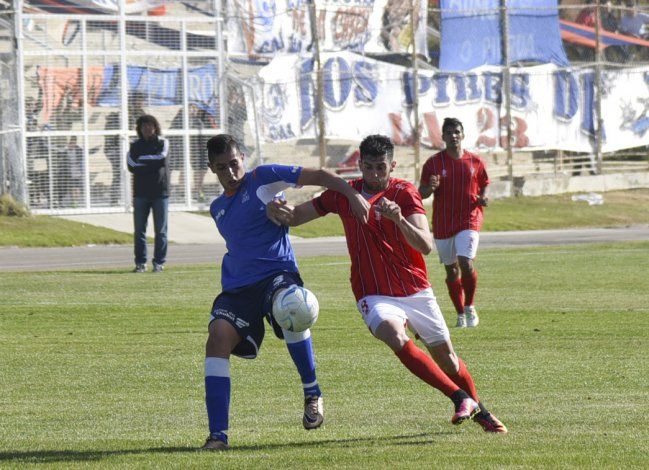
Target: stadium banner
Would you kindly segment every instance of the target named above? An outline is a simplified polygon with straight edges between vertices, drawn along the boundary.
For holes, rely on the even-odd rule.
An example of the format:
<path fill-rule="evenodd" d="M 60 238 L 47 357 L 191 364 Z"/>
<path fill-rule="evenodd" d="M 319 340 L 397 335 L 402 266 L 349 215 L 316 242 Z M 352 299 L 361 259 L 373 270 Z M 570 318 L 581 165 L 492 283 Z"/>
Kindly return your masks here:
<path fill-rule="evenodd" d="M 441 0 L 441 32 L 440 69 L 447 71 L 466 71 L 485 65 L 502 65 L 502 31 L 500 15 L 500 0 Z M 551 63 L 562 66 L 568 66 L 569 62 L 564 50 L 561 38 L 557 0 L 509 0 L 507 3 L 509 27 L 509 64 L 521 62 Z"/>
<path fill-rule="evenodd" d="M 370 53 L 390 52 L 395 53 L 406 53 L 411 40 L 411 0 L 314 0 L 321 51 L 334 51 L 347 50 Z M 312 50 L 311 26 L 308 11 L 309 0 L 233 0 L 228 3 L 228 19 L 226 25 L 228 36 L 228 53 L 245 55 L 252 59 L 263 57 L 270 58 L 277 52 L 294 53 L 306 52 Z M 427 0 L 419 0 L 419 5 L 415 36 L 417 51 L 423 55 L 427 55 L 426 29 L 427 17 Z"/>
<path fill-rule="evenodd" d="M 465 73 L 451 73 L 420 70 L 418 83 L 415 88 L 411 69 L 371 59 L 349 52 L 323 54 L 325 124 L 327 137 L 358 140 L 369 134 L 380 133 L 388 135 L 399 145 L 412 144 L 412 104 L 416 87 L 419 101 L 419 119 L 422 126 L 422 144 L 432 148 L 443 148 L 440 126 L 445 117 L 456 117 L 464 123 L 467 148 L 501 149 L 506 143 L 504 112 L 502 101 L 503 80 L 501 69 L 496 67 L 484 67 Z M 594 88 L 594 71 L 590 69 L 569 70 L 547 64 L 512 69 L 512 96 L 513 146 L 518 149 L 535 150 L 558 149 L 592 153 L 595 145 Z M 278 57 L 260 71 L 261 127 L 264 138 L 272 142 L 301 138 L 315 138 L 316 132 L 315 75 L 311 56 L 286 55 Z M 649 126 L 649 66 L 631 69 L 606 71 L 603 75 L 604 86 L 602 104 L 604 127 L 603 151 L 607 152 L 646 145 Z M 627 90 L 638 90 L 632 96 Z"/>
<path fill-rule="evenodd" d="M 127 70 L 128 90 L 129 94 L 137 92 L 143 96 L 146 106 L 182 105 L 182 80 L 180 68 L 162 69 L 154 69 L 147 67 L 128 65 Z M 81 107 L 83 101 L 81 71 L 79 67 L 41 67 L 37 67 L 37 80 L 43 99 L 42 121 L 47 124 L 60 107 L 66 104 L 63 97 L 68 97 L 68 101 L 73 108 Z M 112 64 L 102 67 L 90 67 L 86 78 L 88 99 L 90 106 L 119 107 L 121 102 L 119 83 L 120 70 L 119 65 Z M 217 116 L 218 104 L 218 72 L 214 63 L 188 69 L 188 93 L 189 103 L 196 105 L 213 116 Z"/>
<path fill-rule="evenodd" d="M 182 104 L 182 80 L 180 68 L 160 69 L 155 69 L 148 67 L 128 65 L 127 70 L 128 89 L 129 93 L 139 92 L 144 98 L 147 106 L 165 106 Z M 217 69 L 214 64 L 209 64 L 194 68 L 188 70 L 188 87 L 189 101 L 214 116 L 217 114 L 218 103 Z M 103 86 L 97 102 L 97 106 L 119 106 L 121 101 L 119 82 L 120 69 L 117 64 L 105 66 L 104 71 Z"/>

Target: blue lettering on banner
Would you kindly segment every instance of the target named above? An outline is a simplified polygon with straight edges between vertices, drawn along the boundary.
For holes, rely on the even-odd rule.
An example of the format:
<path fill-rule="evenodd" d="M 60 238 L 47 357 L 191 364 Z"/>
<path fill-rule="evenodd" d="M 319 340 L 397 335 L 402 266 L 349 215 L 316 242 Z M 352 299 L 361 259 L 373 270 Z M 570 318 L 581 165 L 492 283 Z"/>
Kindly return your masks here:
<path fill-rule="evenodd" d="M 529 84 L 530 78 L 529 74 L 524 74 L 513 74 L 511 78 L 511 92 L 512 90 L 511 105 L 515 108 L 522 109 L 526 109 L 531 99 Z"/>
<path fill-rule="evenodd" d="M 595 128 L 594 90 L 594 80 L 595 76 L 594 72 L 587 72 L 582 74 L 581 79 L 583 101 L 582 104 L 583 108 L 581 124 L 581 130 L 590 137 L 594 137 L 596 133 Z M 603 127 L 601 131 L 602 140 L 605 140 L 605 130 Z"/>
<path fill-rule="evenodd" d="M 502 101 L 502 73 L 497 73 L 487 72 L 484 74 L 485 92 L 485 97 L 486 101 L 496 104 L 500 104 Z"/>
<path fill-rule="evenodd" d="M 315 88 L 313 80 L 314 60 L 311 58 L 303 60 L 300 64 L 299 70 L 300 114 L 300 125 L 302 129 L 307 128 L 311 122 L 315 114 L 317 105 L 315 101 Z"/>
<path fill-rule="evenodd" d="M 352 93 L 356 104 L 370 105 L 375 102 L 379 90 L 377 81 L 374 75 L 376 65 L 363 60 L 349 62 L 342 57 L 334 57 L 327 60 L 323 67 L 324 91 L 324 104 L 329 109 L 339 110 L 344 107 Z M 315 100 L 314 65 L 313 59 L 305 59 L 300 64 L 299 84 L 300 106 L 300 125 L 303 130 L 310 125 L 317 111 L 317 104 Z"/>
<path fill-rule="evenodd" d="M 345 60 L 340 57 L 335 57 L 327 60 L 323 68 L 324 82 L 324 102 L 332 109 L 341 109 L 346 101 L 351 91 L 352 85 L 352 72 L 350 67 Z"/>
<path fill-rule="evenodd" d="M 355 82 L 354 96 L 356 104 L 370 104 L 374 102 L 378 94 L 378 88 L 377 83 L 373 76 L 376 67 L 374 64 L 364 61 L 359 61 L 354 64 L 354 84 Z"/>
<path fill-rule="evenodd" d="M 456 91 L 455 100 L 458 103 L 478 102 L 482 97 L 482 93 L 478 85 L 478 76 L 475 74 L 458 74 L 453 77 L 454 79 Z"/>
<path fill-rule="evenodd" d="M 568 121 L 574 117 L 578 111 L 579 107 L 579 99 L 578 101 L 579 90 L 578 83 L 573 73 L 561 70 L 554 73 L 554 89 L 555 93 L 554 108 L 554 114 L 559 120 Z"/>

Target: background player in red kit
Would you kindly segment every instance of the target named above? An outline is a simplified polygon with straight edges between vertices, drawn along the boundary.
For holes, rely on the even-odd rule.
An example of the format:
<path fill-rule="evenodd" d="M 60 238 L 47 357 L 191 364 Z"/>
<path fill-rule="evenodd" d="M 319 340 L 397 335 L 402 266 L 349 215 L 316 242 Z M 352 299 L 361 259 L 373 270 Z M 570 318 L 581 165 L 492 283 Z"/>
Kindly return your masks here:
<path fill-rule="evenodd" d="M 472 378 L 464 363 L 454 352 L 449 332 L 430 285 L 423 255 L 432 251 L 432 240 L 421 198 L 413 184 L 390 176 L 396 164 L 393 160 L 394 147 L 389 138 L 381 135 L 373 135 L 364 139 L 360 146 L 360 167 L 362 178 L 351 181 L 350 185 L 365 197 L 370 204 L 369 221 L 365 223 L 355 220 L 345 197 L 335 191 L 327 190 L 319 196 L 296 207 L 289 206 L 285 201 L 273 201 L 267 205 L 267 215 L 278 223 L 294 226 L 302 224 L 331 212 L 338 214 L 342 221 L 351 259 L 351 283 L 359 311 L 373 335 L 390 347 L 405 367 L 422 380 L 439 390 L 453 401 L 456 410 L 450 422 L 457 424 L 472 418 L 487 432 L 506 433 L 506 427 L 481 404 Z M 406 332 L 407 324 L 424 343 L 431 357 L 415 345 Z"/>
<path fill-rule="evenodd" d="M 434 194 L 432 227 L 434 240 L 441 262 L 446 266 L 446 282 L 450 296 L 458 315 L 456 327 L 473 327 L 478 326 L 479 320 L 474 304 L 478 274 L 474 267 L 473 262 L 477 252 L 479 240 L 479 231 L 483 222 L 483 207 L 489 203 L 486 192 L 489 181 L 484 164 L 478 156 L 461 148 L 464 137 L 463 125 L 457 118 L 445 118 L 442 127 L 442 137 L 447 149 L 430 157 L 424 164 L 420 182 L 419 191 L 424 199 Z"/>

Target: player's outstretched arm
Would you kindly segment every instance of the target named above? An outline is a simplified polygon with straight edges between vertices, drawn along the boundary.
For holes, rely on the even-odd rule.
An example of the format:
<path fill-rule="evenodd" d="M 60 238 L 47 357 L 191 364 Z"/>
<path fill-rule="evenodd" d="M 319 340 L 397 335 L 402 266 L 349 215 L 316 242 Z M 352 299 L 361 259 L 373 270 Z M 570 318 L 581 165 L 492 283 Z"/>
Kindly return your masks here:
<path fill-rule="evenodd" d="M 407 242 L 416 250 L 425 255 L 429 254 L 432 250 L 433 243 L 431 234 L 428 228 L 428 222 L 426 216 L 420 213 L 411 214 L 407 218 L 402 215 L 400 206 L 395 202 L 382 197 L 378 205 L 381 214 L 395 223 L 404 236 Z"/>
<path fill-rule="evenodd" d="M 369 216 L 370 205 L 366 199 L 360 194 L 342 178 L 327 170 L 321 169 L 303 168 L 296 184 L 303 186 L 308 185 L 322 186 L 326 188 L 343 194 L 349 201 L 351 210 L 354 216 L 363 223 L 367 223 Z"/>
<path fill-rule="evenodd" d="M 289 204 L 284 200 L 273 200 L 267 204 L 266 209 L 267 217 L 272 221 L 278 225 L 294 226 L 298 226 L 320 217 L 312 202 L 308 201 L 296 207 Z"/>

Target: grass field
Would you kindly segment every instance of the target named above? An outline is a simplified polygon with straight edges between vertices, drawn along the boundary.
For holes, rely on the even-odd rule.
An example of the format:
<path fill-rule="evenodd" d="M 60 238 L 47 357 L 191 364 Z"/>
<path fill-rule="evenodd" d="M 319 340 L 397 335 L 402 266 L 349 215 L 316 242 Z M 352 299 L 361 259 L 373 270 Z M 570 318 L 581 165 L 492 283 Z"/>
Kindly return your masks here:
<path fill-rule="evenodd" d="M 347 280 L 349 266 L 346 258 L 302 258 L 302 274 L 321 302 L 321 316 L 313 331 L 321 385 L 325 394 L 326 423 L 322 429 L 306 432 L 301 428 L 301 388 L 283 343 L 268 334 L 257 361 L 232 360 L 233 391 L 230 438 L 234 450 L 220 454 L 195 452 L 207 435 L 202 371 L 207 315 L 219 281 L 215 266 L 172 267 L 162 275 L 133 275 L 121 270 L 1 274 L 0 321 L 0 467 L 16 468 L 39 463 L 47 467 L 276 468 L 580 468 L 649 468 L 649 428 L 646 407 L 649 396 L 649 282 L 645 273 L 637 269 L 649 250 L 649 242 L 641 243 L 482 251 L 477 264 L 481 272 L 478 300 L 482 321 L 477 330 L 451 330 L 455 346 L 472 371 L 484 401 L 511 430 L 507 436 L 488 435 L 472 422 L 457 428 L 450 425 L 451 406 L 447 399 L 410 375 L 391 352 L 371 336 L 356 312 Z M 431 262 L 431 279 L 449 323 L 453 321 L 440 266 Z"/>
<path fill-rule="evenodd" d="M 622 226 L 632 224 L 649 224 L 649 188 L 624 191 L 615 191 L 604 193 L 605 204 L 600 206 L 589 206 L 584 202 L 572 202 L 569 195 L 512 198 L 493 201 L 486 210 L 485 225 L 483 229 L 487 231 L 552 229 L 557 228 Z M 0 246 L 39 247 L 70 246 L 80 246 L 90 244 L 132 244 L 131 234 L 48 216 L 16 217 L 0 216 Z M 293 235 L 307 238 L 343 235 L 342 223 L 336 216 L 330 215 L 311 222 L 303 226 L 290 229 Z M 209 217 L 209 212 L 200 213 Z M 426 206 L 430 214 L 430 204 Z"/>
<path fill-rule="evenodd" d="M 101 227 L 69 221 L 61 218 L 37 215 L 26 217 L 0 216 L 0 246 L 37 247 L 47 247 L 76 246 L 92 244 L 125 244 L 134 243 L 132 234 L 123 233 Z"/>
<path fill-rule="evenodd" d="M 633 224 L 649 224 L 649 188 L 623 191 L 614 191 L 603 193 L 604 205 L 589 206 L 584 202 L 573 202 L 570 194 L 534 197 L 524 197 L 493 200 L 485 210 L 484 231 L 533 230 L 585 227 L 599 227 L 622 226 Z M 339 218 L 332 214 L 299 227 L 291 228 L 292 234 L 303 237 L 339 236 L 343 235 L 342 225 Z M 432 211 L 429 202 L 426 206 L 429 218 Z"/>

